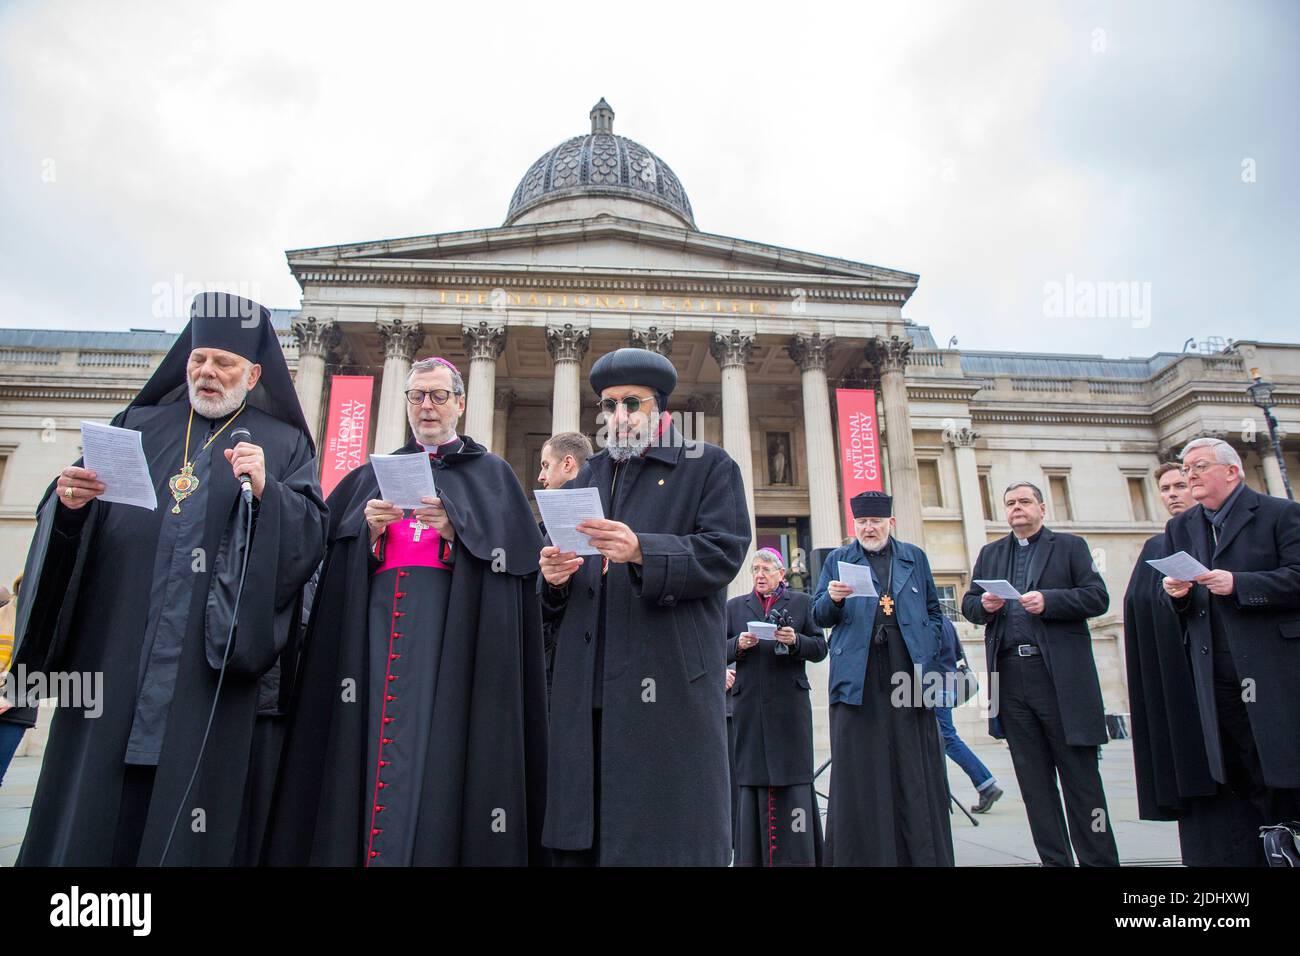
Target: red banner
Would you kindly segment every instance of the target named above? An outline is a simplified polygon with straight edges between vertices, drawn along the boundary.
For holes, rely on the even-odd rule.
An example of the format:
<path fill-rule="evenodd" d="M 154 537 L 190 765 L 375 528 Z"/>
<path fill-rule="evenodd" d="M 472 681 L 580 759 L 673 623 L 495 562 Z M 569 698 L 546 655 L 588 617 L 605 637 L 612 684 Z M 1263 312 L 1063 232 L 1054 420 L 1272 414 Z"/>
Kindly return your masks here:
<path fill-rule="evenodd" d="M 851 498 L 864 491 L 884 491 L 879 451 L 879 432 L 877 420 L 875 391 L 868 389 L 837 389 L 836 393 L 843 503 L 847 537 L 854 537 L 854 524 L 850 502 Z"/>
<path fill-rule="evenodd" d="M 366 462 L 374 376 L 354 376 L 334 375 L 332 379 L 327 419 L 326 441 L 320 455 L 322 461 L 321 482 L 322 491 L 326 497 L 345 476 Z"/>

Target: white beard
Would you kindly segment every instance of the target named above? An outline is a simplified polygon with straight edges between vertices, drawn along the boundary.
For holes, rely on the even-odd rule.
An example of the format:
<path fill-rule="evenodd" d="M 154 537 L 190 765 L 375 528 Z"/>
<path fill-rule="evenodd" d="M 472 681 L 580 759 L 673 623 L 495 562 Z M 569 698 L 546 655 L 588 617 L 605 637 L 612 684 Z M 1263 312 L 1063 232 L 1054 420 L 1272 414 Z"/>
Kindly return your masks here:
<path fill-rule="evenodd" d="M 889 538 L 887 535 L 886 537 L 870 544 L 863 544 L 863 549 L 871 553 L 878 553 L 884 549 L 889 543 Z"/>
<path fill-rule="evenodd" d="M 652 444 L 652 440 L 648 437 L 630 437 L 620 442 L 616 440 L 606 446 L 611 459 L 616 462 L 626 461 L 641 455 Z"/>
<path fill-rule="evenodd" d="M 243 404 L 249 391 L 246 378 L 226 391 L 224 395 L 214 399 L 206 399 L 198 394 L 199 385 L 220 387 L 219 383 L 209 379 L 189 383 L 189 396 L 192 407 L 199 414 L 210 419 L 219 419 L 231 414 Z"/>

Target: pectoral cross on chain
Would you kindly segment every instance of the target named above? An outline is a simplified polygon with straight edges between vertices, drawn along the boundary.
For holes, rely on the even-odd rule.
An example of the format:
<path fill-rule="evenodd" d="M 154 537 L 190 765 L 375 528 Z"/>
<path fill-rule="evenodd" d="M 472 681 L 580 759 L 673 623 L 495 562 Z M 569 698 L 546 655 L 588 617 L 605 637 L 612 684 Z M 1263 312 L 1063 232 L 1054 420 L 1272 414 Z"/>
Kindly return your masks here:
<path fill-rule="evenodd" d="M 885 616 L 892 616 L 893 612 L 893 608 L 895 603 L 891 596 L 885 594 L 880 600 L 880 605 Z"/>
<path fill-rule="evenodd" d="M 411 526 L 413 530 L 412 542 L 419 542 L 423 531 L 428 530 L 433 526 L 424 524 L 421 519 L 416 518 Z"/>

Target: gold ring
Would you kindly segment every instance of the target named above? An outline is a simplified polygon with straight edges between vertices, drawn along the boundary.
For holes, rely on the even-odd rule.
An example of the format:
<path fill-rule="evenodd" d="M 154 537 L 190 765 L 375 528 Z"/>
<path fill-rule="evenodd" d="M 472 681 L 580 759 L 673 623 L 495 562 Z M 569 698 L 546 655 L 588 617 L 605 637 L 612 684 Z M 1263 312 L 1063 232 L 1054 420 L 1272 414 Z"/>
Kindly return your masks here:
<path fill-rule="evenodd" d="M 65 498 L 68 500 L 72 500 L 74 496 L 74 489 L 71 485 L 65 488 Z"/>

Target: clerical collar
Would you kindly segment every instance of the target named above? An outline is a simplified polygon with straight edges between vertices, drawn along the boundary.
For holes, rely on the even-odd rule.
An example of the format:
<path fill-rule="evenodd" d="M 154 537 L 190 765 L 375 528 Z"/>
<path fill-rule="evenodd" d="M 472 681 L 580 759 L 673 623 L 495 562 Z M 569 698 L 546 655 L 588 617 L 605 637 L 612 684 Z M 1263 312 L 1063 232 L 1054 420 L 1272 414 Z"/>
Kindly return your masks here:
<path fill-rule="evenodd" d="M 1014 536 L 1017 543 L 1020 547 L 1027 547 L 1031 544 L 1036 543 L 1044 530 L 1041 526 L 1038 531 L 1026 538 L 1021 538 Z"/>
<path fill-rule="evenodd" d="M 454 452 L 460 447 L 462 441 L 459 436 L 453 435 L 452 439 L 446 442 L 436 445 L 428 445 L 421 442 L 421 447 L 428 453 L 437 457 L 442 457 L 446 454 Z"/>

